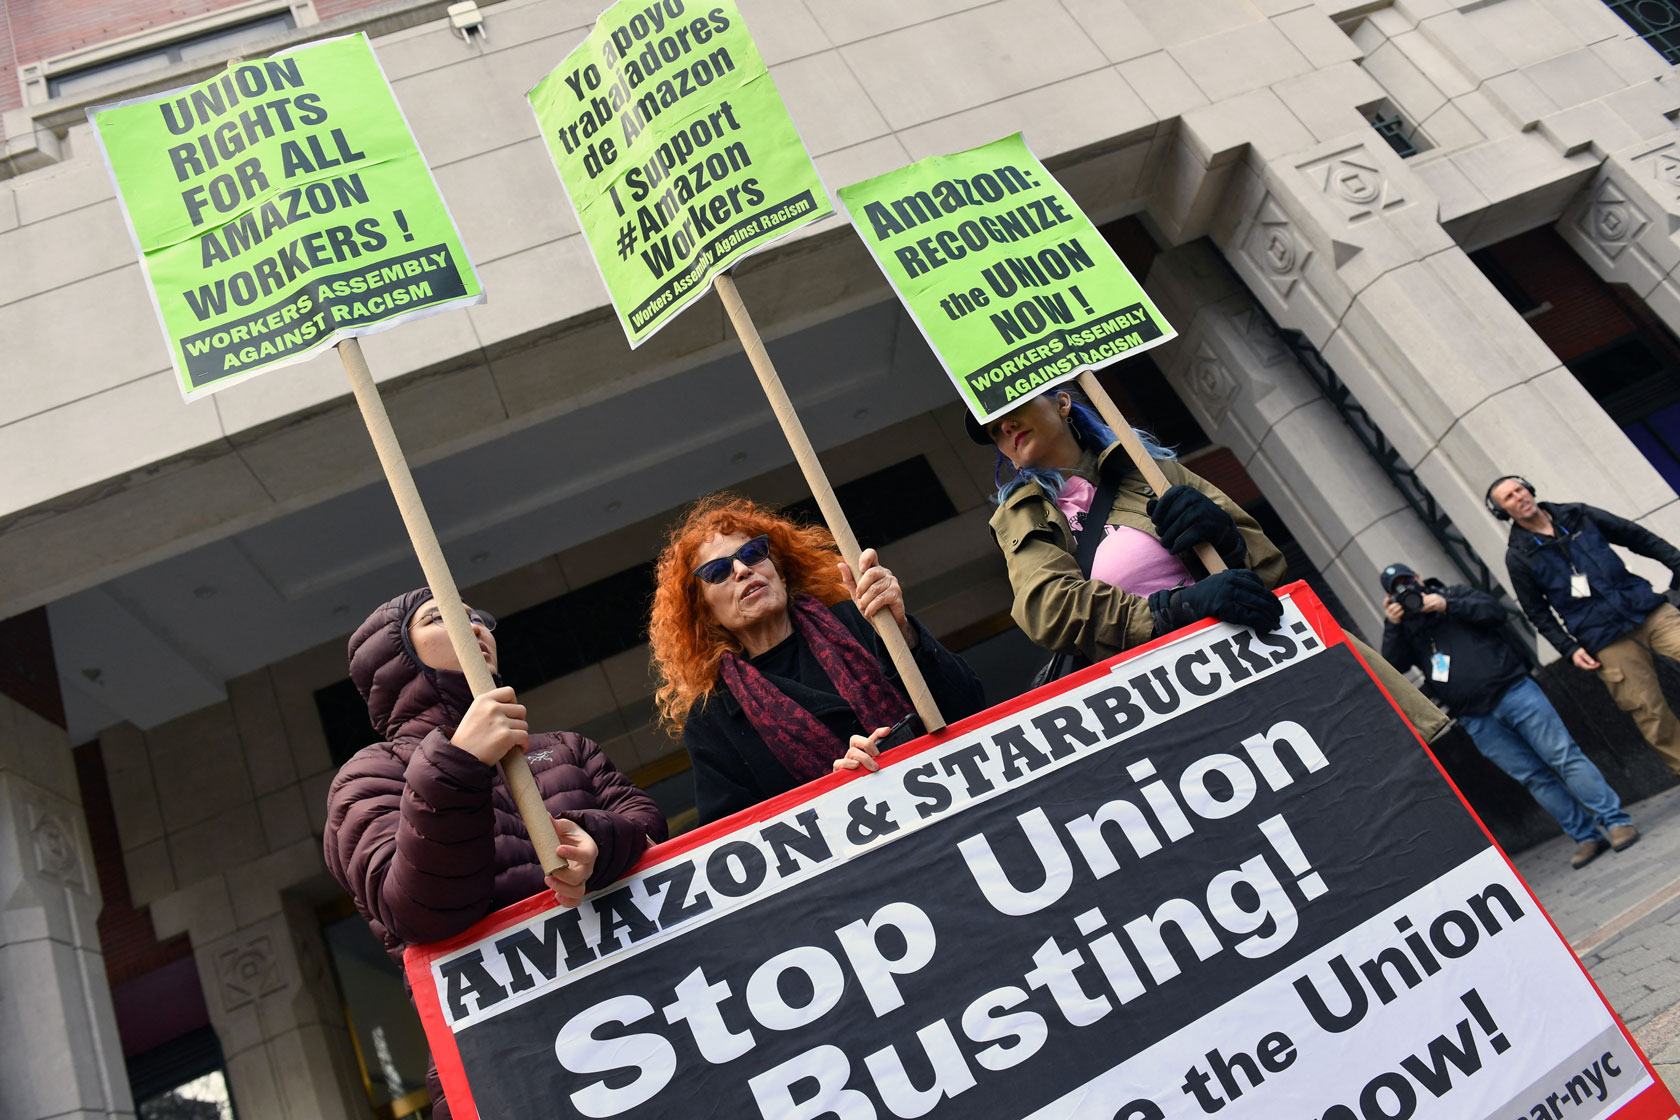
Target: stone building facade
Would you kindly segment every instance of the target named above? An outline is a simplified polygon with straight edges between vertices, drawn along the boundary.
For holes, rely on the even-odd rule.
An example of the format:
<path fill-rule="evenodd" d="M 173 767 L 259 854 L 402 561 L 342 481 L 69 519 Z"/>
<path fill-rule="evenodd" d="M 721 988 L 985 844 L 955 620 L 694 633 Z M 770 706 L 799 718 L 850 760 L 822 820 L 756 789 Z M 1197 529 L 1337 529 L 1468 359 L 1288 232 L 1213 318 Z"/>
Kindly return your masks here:
<path fill-rule="evenodd" d="M 112 986 L 96 920 L 114 888 L 150 923 L 150 945 L 189 945 L 200 1011 L 242 1118 L 402 1116 L 418 1107 L 395 1040 L 357 1024 L 355 953 L 337 948 L 339 895 L 318 858 L 326 785 L 356 729 L 343 704 L 343 637 L 375 603 L 419 580 L 333 354 L 182 404 L 111 188 L 82 116 L 87 105 L 187 83 L 226 60 L 169 49 L 284 14 L 229 50 L 254 53 L 317 36 L 366 28 L 474 257 L 489 302 L 365 339 L 365 349 L 459 579 L 474 602 L 566 645 L 520 692 L 539 724 L 585 729 L 681 819 L 685 759 L 652 724 L 645 649 L 626 620 L 673 509 L 723 485 L 780 502 L 805 491 L 714 297 L 633 353 L 626 346 L 522 95 L 583 36 L 600 0 L 483 0 L 460 28 L 432 2 L 6 3 L 16 90 L 0 90 L 0 618 L 45 618 L 51 639 L 8 629 L 9 657 L 56 681 L 62 710 L 0 680 L 0 992 L 0 1119 L 131 1115 L 130 1077 L 177 1039 L 133 1040 L 150 970 Z M 1655 13 L 1680 5 L 1532 0 L 739 0 L 829 189 L 1019 129 L 1133 265 L 1182 337 L 1106 380 L 1147 419 L 1179 433 L 1198 467 L 1270 512 L 1298 561 L 1368 634 L 1377 626 L 1375 572 L 1395 558 L 1451 580 L 1503 573 L 1504 532 L 1481 508 L 1488 480 L 1519 470 L 1547 496 L 1593 501 L 1680 540 L 1680 455 L 1664 438 L 1680 396 L 1680 90 Z M 1007 586 L 985 528 L 993 464 L 966 441 L 949 386 L 854 236 L 832 217 L 740 268 L 738 282 L 844 498 L 882 514 L 882 548 L 932 632 L 972 652 L 998 687 L 1028 654 L 1009 632 Z M 72 760 L 95 760 L 109 801 L 94 806 Z"/>

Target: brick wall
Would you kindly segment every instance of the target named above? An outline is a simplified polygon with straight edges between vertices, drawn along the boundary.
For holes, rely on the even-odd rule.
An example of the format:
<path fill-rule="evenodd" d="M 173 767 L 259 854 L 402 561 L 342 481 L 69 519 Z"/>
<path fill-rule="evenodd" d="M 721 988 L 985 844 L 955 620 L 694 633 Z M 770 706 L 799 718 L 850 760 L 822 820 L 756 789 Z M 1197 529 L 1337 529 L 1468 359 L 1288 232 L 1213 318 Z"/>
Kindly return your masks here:
<path fill-rule="evenodd" d="M 1570 362 L 1633 333 L 1638 327 L 1609 288 L 1549 225 L 1509 239 L 1489 248 L 1486 252 L 1537 302 L 1551 306 L 1528 317 L 1531 326 L 1562 362 Z"/>
<path fill-rule="evenodd" d="M 53 56 L 226 7 L 237 0 L 6 0 L 2 0 L 9 33 L 0 43 L 0 111 L 16 108 L 23 104 L 18 77 L 19 67 Z"/>
<path fill-rule="evenodd" d="M 124 1057 L 130 1059 L 209 1023 L 190 938 L 184 934 L 159 941 L 148 908 L 133 905 L 101 745 L 95 741 L 74 749 L 73 754 L 103 904 L 97 927 Z"/>
<path fill-rule="evenodd" d="M 20 64 L 92 45 L 132 33 L 228 7 L 234 0 L 172 0 L 164 4 L 154 0 L 7 0 Z"/>
<path fill-rule="evenodd" d="M 386 2 L 386 0 L 316 0 L 316 12 L 322 22 L 327 22 L 339 16 L 358 12 Z M 483 7 L 484 0 L 480 0 Z M 602 7 L 607 6 L 603 2 Z"/>
<path fill-rule="evenodd" d="M 0 0 L 0 14 L 7 26 L 0 26 L 0 112 L 20 107 L 23 103 L 18 78 L 19 66 L 229 7 L 240 0 Z M 316 11 L 322 22 L 384 4 L 389 0 L 317 0 Z M 0 125 L 0 146 L 7 139 Z"/>
<path fill-rule="evenodd" d="M 185 934 L 161 942 L 157 939 L 148 910 L 134 907 L 127 878 L 107 774 L 98 741 L 78 747 L 73 751 L 103 904 L 97 924 L 109 982 L 116 987 L 192 953 L 191 946 Z"/>

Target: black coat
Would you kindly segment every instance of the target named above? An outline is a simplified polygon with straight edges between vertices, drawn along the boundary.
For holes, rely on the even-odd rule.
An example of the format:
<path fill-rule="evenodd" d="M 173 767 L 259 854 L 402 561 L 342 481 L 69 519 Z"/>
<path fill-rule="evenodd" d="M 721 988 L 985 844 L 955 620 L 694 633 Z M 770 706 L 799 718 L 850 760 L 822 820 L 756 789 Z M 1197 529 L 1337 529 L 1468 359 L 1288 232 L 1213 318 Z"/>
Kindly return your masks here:
<path fill-rule="evenodd" d="M 692 760 L 699 821 L 707 824 L 803 784 L 778 762 L 727 686 L 720 680 L 710 693 L 696 701 L 685 724 L 682 741 Z M 943 648 L 913 616 L 911 621 L 918 637 L 912 653 L 945 720 L 954 722 L 985 707 L 981 681 L 962 658 Z M 801 682 L 767 674 L 765 679 L 795 700 L 846 740 L 853 734 L 865 734 L 864 728 L 842 699 Z M 898 687 L 898 674 L 874 630 L 852 602 L 846 600 L 830 608 L 838 619 L 876 659 L 888 680 Z M 802 671 L 815 664 L 812 654 L 802 648 L 800 659 Z"/>
<path fill-rule="evenodd" d="M 1616 544 L 1665 564 L 1680 579 L 1680 551 L 1638 524 L 1582 503 L 1539 503 L 1552 518 L 1556 532 L 1549 538 L 1512 525 L 1506 560 L 1513 591 L 1538 632 L 1566 657 L 1579 647 L 1598 651 L 1636 629 L 1665 599 L 1647 581 L 1629 572 L 1610 546 Z M 1592 594 L 1578 599 L 1569 592 L 1572 570 L 1587 575 Z"/>
<path fill-rule="evenodd" d="M 1528 664 L 1517 652 L 1506 632 L 1506 610 L 1490 595 L 1466 585 L 1442 588 L 1433 589 L 1447 601 L 1446 611 L 1404 615 L 1400 624 L 1385 622 L 1382 640 L 1382 655 L 1400 672 L 1416 667 L 1423 673 L 1428 689 L 1456 716 L 1489 715 L 1507 688 L 1528 676 Z M 1431 680 L 1431 658 L 1437 651 L 1450 658 L 1448 681 Z"/>

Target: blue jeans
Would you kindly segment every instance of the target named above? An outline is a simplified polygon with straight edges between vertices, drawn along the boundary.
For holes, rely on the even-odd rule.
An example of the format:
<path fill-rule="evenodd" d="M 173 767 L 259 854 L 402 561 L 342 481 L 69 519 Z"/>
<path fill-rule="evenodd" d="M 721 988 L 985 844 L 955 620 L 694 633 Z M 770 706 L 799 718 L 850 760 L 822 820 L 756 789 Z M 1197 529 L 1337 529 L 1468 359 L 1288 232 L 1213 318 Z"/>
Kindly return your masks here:
<path fill-rule="evenodd" d="M 1526 678 L 1507 688 L 1490 715 L 1459 717 L 1480 752 L 1511 777 L 1524 785 L 1540 806 L 1556 818 L 1565 832 L 1578 842 L 1599 837 L 1598 826 L 1605 828 L 1632 823 L 1617 795 L 1594 764 L 1587 759 L 1536 682 Z"/>

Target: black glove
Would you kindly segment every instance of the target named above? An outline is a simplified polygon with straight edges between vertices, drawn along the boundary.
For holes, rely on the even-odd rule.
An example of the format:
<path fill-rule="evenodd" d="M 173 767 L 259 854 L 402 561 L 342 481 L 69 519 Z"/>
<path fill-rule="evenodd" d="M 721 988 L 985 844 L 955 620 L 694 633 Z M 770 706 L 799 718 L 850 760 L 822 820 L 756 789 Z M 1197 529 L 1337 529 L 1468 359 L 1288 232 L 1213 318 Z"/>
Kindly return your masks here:
<path fill-rule="evenodd" d="M 1175 554 L 1187 552 L 1200 543 L 1211 543 L 1230 568 L 1240 567 L 1246 556 L 1246 545 L 1233 519 L 1212 498 L 1188 485 L 1180 484 L 1170 487 L 1159 499 L 1151 499 L 1145 506 L 1164 548 Z"/>
<path fill-rule="evenodd" d="M 1188 587 L 1154 592 L 1149 598 L 1156 636 L 1178 629 L 1204 618 L 1211 617 L 1264 632 L 1276 630 L 1284 613 L 1281 602 L 1271 594 L 1257 574 L 1245 569 L 1233 569 L 1213 574 Z"/>

